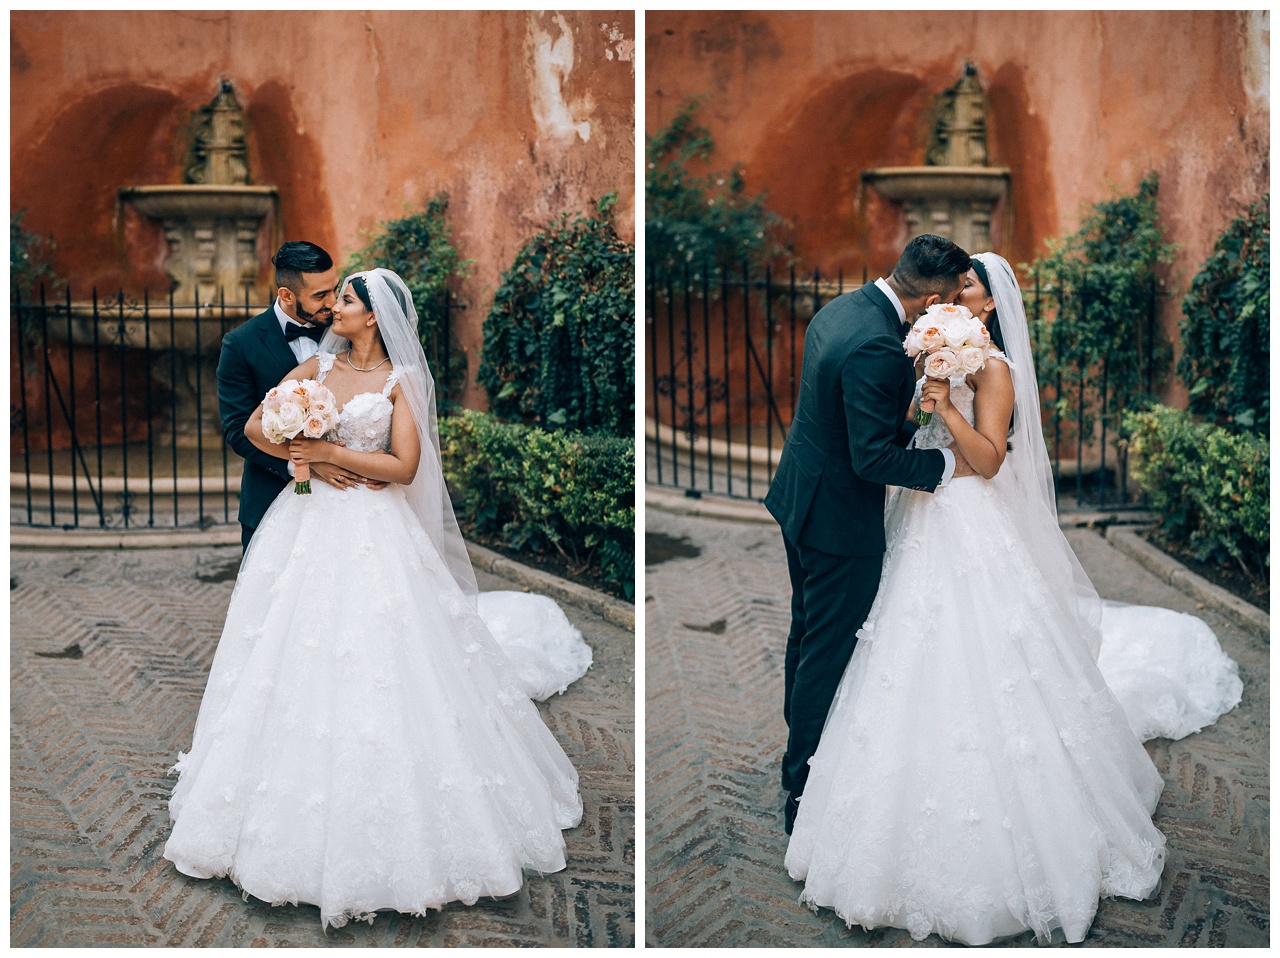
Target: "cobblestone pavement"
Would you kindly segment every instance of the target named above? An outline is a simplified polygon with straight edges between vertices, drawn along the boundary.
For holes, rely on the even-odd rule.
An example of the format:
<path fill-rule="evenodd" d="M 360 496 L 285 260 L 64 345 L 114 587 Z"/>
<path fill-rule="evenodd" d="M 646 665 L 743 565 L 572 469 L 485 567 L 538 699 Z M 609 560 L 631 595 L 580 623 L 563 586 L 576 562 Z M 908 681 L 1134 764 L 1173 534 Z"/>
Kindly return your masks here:
<path fill-rule="evenodd" d="M 789 624 L 789 587 L 781 538 L 776 526 L 672 515 L 651 508 L 646 515 L 647 563 L 646 596 L 646 941 L 653 946 L 912 946 L 906 931 L 849 929 L 828 909 L 816 914 L 797 903 L 802 885 L 791 880 L 783 867 L 785 845 L 777 771 L 786 740 L 781 714 L 784 647 Z M 1090 530 L 1071 530 L 1067 536 L 1105 598 L 1167 607 L 1203 616 L 1240 667 L 1245 693 L 1240 705 L 1211 728 L 1177 742 L 1157 739 L 1146 746 L 1167 784 L 1154 821 L 1169 839 L 1169 858 L 1157 896 L 1144 902 L 1104 899 L 1085 946 L 1267 946 L 1269 942 L 1269 637 L 1246 633 L 1146 572 Z M 1035 941 L 1029 933 L 1001 944 L 1026 947 Z M 933 935 L 920 946 L 946 946 Z"/>
<path fill-rule="evenodd" d="M 229 880 L 198 881 L 182 875 L 160 857 L 169 829 L 167 802 L 174 781 L 165 772 L 189 741 L 237 570 L 240 548 L 11 553 L 11 946 L 141 945 L 146 946 L 503 945 L 626 946 L 634 944 L 634 646 L 632 634 L 571 607 L 565 610 L 594 648 L 594 667 L 565 693 L 539 708 L 579 773 L 585 809 L 582 825 L 566 833 L 568 869 L 555 875 L 530 877 L 514 899 L 468 907 L 455 904 L 421 918 L 388 913 L 323 934 L 316 907 L 273 907 L 255 900 L 246 903 Z M 511 588 L 500 579 L 479 573 L 481 589 Z"/>

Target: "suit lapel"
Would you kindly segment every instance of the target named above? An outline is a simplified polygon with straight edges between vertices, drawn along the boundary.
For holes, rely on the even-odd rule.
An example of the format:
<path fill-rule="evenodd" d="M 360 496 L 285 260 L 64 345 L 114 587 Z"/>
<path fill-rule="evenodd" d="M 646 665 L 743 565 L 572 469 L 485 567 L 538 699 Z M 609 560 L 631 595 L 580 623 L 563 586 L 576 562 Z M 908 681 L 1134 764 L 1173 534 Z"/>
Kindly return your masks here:
<path fill-rule="evenodd" d="M 273 306 L 253 320 L 259 340 L 263 345 L 264 354 L 270 357 L 279 368 L 276 378 L 277 383 L 299 363 L 289 346 L 280 328 Z"/>

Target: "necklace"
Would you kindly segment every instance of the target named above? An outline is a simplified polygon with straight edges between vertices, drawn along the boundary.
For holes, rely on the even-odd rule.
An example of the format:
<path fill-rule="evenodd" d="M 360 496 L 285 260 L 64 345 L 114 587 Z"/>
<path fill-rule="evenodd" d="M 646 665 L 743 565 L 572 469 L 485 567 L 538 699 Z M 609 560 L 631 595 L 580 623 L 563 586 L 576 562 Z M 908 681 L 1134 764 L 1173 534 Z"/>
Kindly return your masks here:
<path fill-rule="evenodd" d="M 361 367 L 355 364 L 351 358 L 352 351 L 349 349 L 346 354 L 346 360 L 352 368 L 362 372 L 369 372 L 374 370 L 384 363 L 389 361 L 389 355 L 382 360 L 367 368 Z"/>

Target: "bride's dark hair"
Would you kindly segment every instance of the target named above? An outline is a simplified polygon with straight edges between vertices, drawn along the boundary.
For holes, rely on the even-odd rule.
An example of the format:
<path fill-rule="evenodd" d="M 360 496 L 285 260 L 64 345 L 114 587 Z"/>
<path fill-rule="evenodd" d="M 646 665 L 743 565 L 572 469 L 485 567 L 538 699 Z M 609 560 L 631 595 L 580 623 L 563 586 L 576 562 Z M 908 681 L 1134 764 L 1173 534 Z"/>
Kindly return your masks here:
<path fill-rule="evenodd" d="M 357 296 L 369 312 L 374 312 L 370 294 L 364 277 L 360 276 L 356 276 L 351 279 L 349 285 L 355 292 Z M 383 344 L 385 350 L 385 342 L 383 339 L 380 328 L 375 327 L 375 334 L 378 342 Z"/>
<path fill-rule="evenodd" d="M 994 308 L 985 321 L 985 325 L 991 337 L 991 341 L 1001 352 L 1007 354 L 1003 336 L 1000 327 L 998 313 Z M 992 297 L 990 277 L 987 268 L 975 255 L 971 260 L 971 266 L 978 279 L 987 295 Z M 1014 429 L 1014 413 L 1011 413 L 1009 431 L 1011 437 Z M 1007 450 L 1012 451 L 1012 443 L 1007 443 Z"/>
<path fill-rule="evenodd" d="M 985 324 L 991 336 L 992 341 L 1002 353 L 1006 352 L 1005 345 L 999 323 L 999 319 L 997 311 L 993 309 L 987 319 Z M 990 279 L 986 266 L 974 256 L 971 261 L 972 268 L 988 296 L 992 296 Z"/>
<path fill-rule="evenodd" d="M 350 285 L 355 291 L 358 297 L 368 311 L 372 312 L 373 308 L 370 295 L 367 286 L 363 277 L 358 276 L 351 279 Z"/>

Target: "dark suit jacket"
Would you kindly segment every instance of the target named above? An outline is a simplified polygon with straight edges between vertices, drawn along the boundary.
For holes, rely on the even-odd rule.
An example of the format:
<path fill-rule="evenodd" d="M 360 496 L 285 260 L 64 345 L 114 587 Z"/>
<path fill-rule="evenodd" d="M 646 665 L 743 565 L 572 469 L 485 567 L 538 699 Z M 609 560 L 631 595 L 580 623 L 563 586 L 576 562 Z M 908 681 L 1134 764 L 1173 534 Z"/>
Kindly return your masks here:
<path fill-rule="evenodd" d="M 914 389 L 913 366 L 903 349 L 897 312 L 884 293 L 872 283 L 832 301 L 816 314 L 806 332 L 800 390 L 795 414 L 765 504 L 791 542 L 834 555 L 852 556 L 875 555 L 885 550 L 884 521 L 885 486 L 889 484 L 932 492 L 942 478 L 946 460 L 939 450 L 906 450 L 905 446 L 915 429 L 903 423 Z"/>
<path fill-rule="evenodd" d="M 241 524 L 252 528 L 257 526 L 270 504 L 290 479 L 286 460 L 273 457 L 257 449 L 244 435 L 245 425 L 269 389 L 277 385 L 298 363 L 281 330 L 273 307 L 230 332 L 224 337 L 217 369 L 219 411 L 225 439 L 232 449 L 245 460 L 239 503 L 238 519 Z"/>

